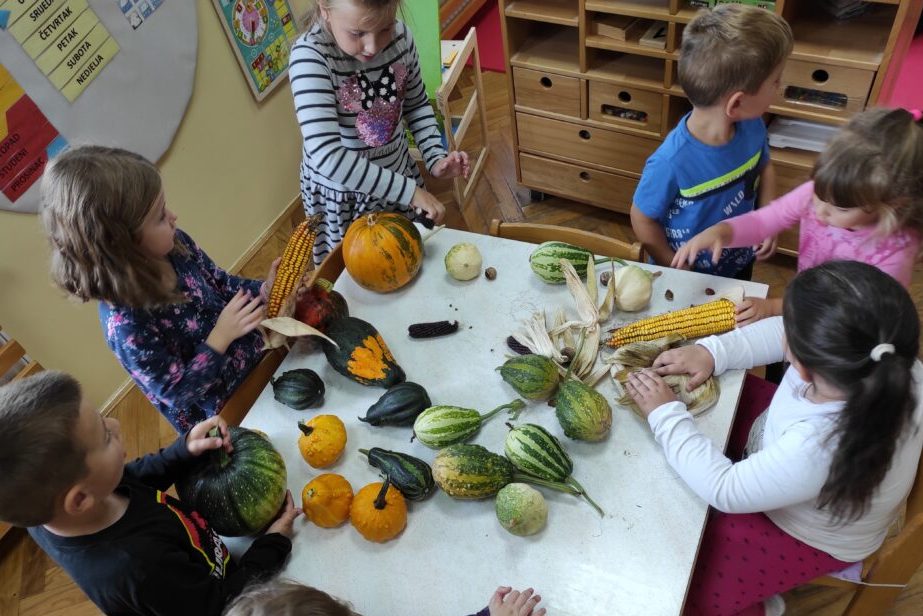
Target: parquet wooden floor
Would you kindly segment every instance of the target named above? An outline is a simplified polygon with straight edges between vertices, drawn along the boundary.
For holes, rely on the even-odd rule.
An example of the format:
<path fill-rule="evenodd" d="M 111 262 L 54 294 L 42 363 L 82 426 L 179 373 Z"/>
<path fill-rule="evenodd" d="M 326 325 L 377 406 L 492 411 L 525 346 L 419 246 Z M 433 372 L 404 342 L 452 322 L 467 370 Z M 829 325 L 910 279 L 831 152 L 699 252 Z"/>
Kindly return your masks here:
<path fill-rule="evenodd" d="M 516 183 L 512 149 L 506 76 L 487 72 L 484 77 L 491 153 L 482 178 L 470 202 L 462 210 L 449 205 L 447 224 L 452 227 L 486 234 L 491 219 L 520 220 L 577 227 L 635 241 L 627 217 L 557 198 L 530 204 L 530 192 Z M 99 616 L 99 612 L 65 574 L 48 559 L 22 531 L 15 530 L 0 541 L 0 616 Z M 133 387 L 112 412 L 121 422 L 123 436 L 130 458 L 154 450 L 174 440 L 173 430 Z M 787 614 L 794 616 L 832 616 L 840 614 L 849 597 L 849 590 L 805 586 L 786 594 Z M 241 269 L 242 276 L 263 277 L 272 259 L 281 252 L 292 226 L 286 222 L 268 238 L 261 250 Z M 756 266 L 754 280 L 769 284 L 772 296 L 779 296 L 794 272 L 794 259 L 778 257 Z M 923 572 L 921 568 L 890 611 L 889 616 L 920 616 L 923 612 Z M 923 268 L 917 266 L 911 292 L 918 306 L 923 306 Z M 449 182 L 433 182 L 429 187 L 447 203 L 453 201 Z M 550 595 L 554 589 L 538 589 Z"/>

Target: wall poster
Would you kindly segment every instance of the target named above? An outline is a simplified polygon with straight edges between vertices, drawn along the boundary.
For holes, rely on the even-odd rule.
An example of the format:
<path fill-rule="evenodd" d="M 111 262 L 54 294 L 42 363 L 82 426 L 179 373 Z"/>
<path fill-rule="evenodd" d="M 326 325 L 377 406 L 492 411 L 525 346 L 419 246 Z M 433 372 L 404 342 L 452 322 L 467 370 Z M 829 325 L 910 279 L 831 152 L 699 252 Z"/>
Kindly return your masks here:
<path fill-rule="evenodd" d="M 290 47 L 297 35 L 296 23 L 288 0 L 211 0 L 216 10 L 253 95 L 259 102 L 286 77 Z"/>

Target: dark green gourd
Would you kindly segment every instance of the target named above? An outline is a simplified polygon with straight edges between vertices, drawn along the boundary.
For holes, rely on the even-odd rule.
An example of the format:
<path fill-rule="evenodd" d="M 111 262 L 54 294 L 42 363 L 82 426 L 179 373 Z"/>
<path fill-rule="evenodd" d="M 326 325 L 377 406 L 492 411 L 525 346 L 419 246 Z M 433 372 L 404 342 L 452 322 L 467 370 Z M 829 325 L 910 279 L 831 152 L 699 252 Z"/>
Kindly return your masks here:
<path fill-rule="evenodd" d="M 270 380 L 273 390 L 274 399 L 296 410 L 302 410 L 312 406 L 321 404 L 324 398 L 325 387 L 323 382 L 317 373 L 309 369 L 293 369 L 285 372 L 277 378 Z"/>
<path fill-rule="evenodd" d="M 407 500 L 418 501 L 423 499 L 435 489 L 435 483 L 430 466 L 422 460 L 404 453 L 374 447 L 368 450 L 359 448 L 359 452 L 367 456 L 370 465 L 379 469 L 402 494 Z"/>
<path fill-rule="evenodd" d="M 368 410 L 365 417 L 359 417 L 359 420 L 374 426 L 390 425 L 397 426 L 403 426 L 412 425 L 417 416 L 424 410 L 431 406 L 431 401 L 425 389 L 419 384 L 412 382 L 404 382 L 391 386 Z"/>

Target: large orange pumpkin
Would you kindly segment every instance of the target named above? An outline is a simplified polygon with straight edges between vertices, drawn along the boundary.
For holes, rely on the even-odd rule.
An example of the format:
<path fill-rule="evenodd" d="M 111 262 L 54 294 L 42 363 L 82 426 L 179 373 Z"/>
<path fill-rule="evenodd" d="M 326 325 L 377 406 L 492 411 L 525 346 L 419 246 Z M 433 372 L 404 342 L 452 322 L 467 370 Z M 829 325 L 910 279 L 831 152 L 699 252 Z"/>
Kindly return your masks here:
<path fill-rule="evenodd" d="M 413 223 L 401 214 L 384 212 L 375 212 L 363 216 L 352 223 L 348 229 L 342 243 L 343 257 L 346 269 L 352 278 L 362 287 L 378 292 L 389 292 L 401 288 L 413 279 L 422 265 L 423 245 L 421 235 Z"/>

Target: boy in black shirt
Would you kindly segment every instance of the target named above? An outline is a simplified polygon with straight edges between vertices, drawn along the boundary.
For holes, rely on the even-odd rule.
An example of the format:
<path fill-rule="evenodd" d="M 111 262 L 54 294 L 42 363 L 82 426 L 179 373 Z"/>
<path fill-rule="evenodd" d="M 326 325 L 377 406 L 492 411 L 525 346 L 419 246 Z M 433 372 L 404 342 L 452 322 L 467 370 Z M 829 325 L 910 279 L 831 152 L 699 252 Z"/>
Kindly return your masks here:
<path fill-rule="evenodd" d="M 225 422 L 218 415 L 199 424 L 167 448 L 125 465 L 118 420 L 101 416 L 82 400 L 78 381 L 61 372 L 46 372 L 0 387 L 0 519 L 26 528 L 35 541 L 68 573 L 101 610 L 110 615 L 132 614 L 167 615 L 185 614 L 220 615 L 226 604 L 254 579 L 267 577 L 279 570 L 290 551 L 293 520 L 300 514 L 288 493 L 282 514 L 237 562 L 232 561 L 224 544 L 202 517 L 163 492 L 186 471 L 195 456 L 220 446 L 231 450 Z M 217 425 L 223 437 L 207 437 L 208 430 Z"/>

